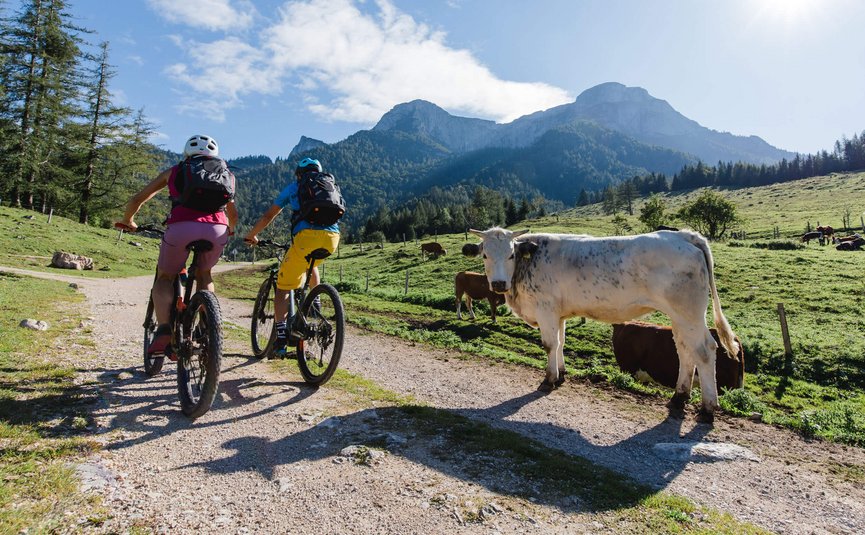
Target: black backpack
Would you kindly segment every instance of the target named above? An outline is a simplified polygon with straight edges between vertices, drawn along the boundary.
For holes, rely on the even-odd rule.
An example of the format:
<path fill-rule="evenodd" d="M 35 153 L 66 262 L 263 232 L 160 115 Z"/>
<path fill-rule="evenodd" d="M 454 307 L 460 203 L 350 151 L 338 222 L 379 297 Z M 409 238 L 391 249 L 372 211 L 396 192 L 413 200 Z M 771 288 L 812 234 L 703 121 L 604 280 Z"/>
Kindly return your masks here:
<path fill-rule="evenodd" d="M 234 178 L 225 161 L 216 157 L 198 156 L 186 160 L 178 165 L 178 172 L 175 180 L 178 196 L 172 199 L 174 206 L 183 206 L 198 211 L 208 213 L 214 213 L 222 210 L 228 202 L 234 199 L 235 193 L 235 187 Z"/>
<path fill-rule="evenodd" d="M 345 203 L 339 188 L 335 182 L 334 176 L 328 173 L 309 171 L 301 176 L 298 182 L 298 197 L 300 208 L 292 215 L 292 229 L 301 221 L 306 221 L 317 226 L 329 226 L 334 224 L 345 214 Z"/>

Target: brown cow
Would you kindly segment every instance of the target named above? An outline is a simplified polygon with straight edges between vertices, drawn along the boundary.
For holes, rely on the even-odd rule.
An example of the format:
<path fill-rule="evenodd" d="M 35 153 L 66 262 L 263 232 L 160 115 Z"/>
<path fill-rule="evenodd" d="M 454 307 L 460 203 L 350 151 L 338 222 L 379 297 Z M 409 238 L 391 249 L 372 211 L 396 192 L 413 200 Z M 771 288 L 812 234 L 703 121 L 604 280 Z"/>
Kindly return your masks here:
<path fill-rule="evenodd" d="M 634 375 L 641 371 L 646 372 L 654 381 L 671 388 L 676 387 L 679 370 L 679 360 L 671 328 L 642 322 L 630 322 L 613 325 L 613 345 L 616 361 L 621 369 Z M 741 344 L 736 336 L 740 353 L 733 358 L 719 343 L 716 355 L 716 379 L 718 388 L 742 388 L 744 383 L 744 355 Z M 718 342 L 718 333 L 713 327 L 710 331 L 714 339 Z"/>
<path fill-rule="evenodd" d="M 826 240 L 829 240 L 833 238 L 835 233 L 833 227 L 827 225 L 825 226 L 817 226 L 815 231 L 821 232 Z"/>
<path fill-rule="evenodd" d="M 496 310 L 498 306 L 505 303 L 505 296 L 491 291 L 485 274 L 464 271 L 456 274 L 455 279 L 456 311 L 457 310 L 458 319 L 462 319 L 461 312 L 462 299 L 464 294 L 466 299 L 466 307 L 474 321 L 475 317 L 472 306 L 472 300 L 488 299 L 491 311 L 492 321 L 496 322 Z"/>
<path fill-rule="evenodd" d="M 443 248 L 442 245 L 437 242 L 430 242 L 421 244 L 421 250 L 424 257 L 428 254 L 437 257 L 441 255 L 446 255 L 447 250 Z"/>
<path fill-rule="evenodd" d="M 817 231 L 812 231 L 804 234 L 800 237 L 800 241 L 805 243 L 809 243 L 813 239 L 822 239 L 822 233 Z"/>

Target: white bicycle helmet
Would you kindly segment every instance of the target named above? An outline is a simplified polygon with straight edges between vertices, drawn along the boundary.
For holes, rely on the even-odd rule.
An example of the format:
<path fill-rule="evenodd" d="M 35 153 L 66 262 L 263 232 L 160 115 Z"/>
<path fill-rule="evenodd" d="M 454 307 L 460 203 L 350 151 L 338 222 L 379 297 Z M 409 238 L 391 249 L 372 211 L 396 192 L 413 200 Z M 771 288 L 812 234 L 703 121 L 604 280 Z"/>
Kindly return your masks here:
<path fill-rule="evenodd" d="M 214 157 L 218 156 L 218 145 L 215 139 L 209 136 L 203 135 L 194 135 L 187 140 L 184 150 L 184 156 L 188 158 L 193 156 L 202 155 Z"/>

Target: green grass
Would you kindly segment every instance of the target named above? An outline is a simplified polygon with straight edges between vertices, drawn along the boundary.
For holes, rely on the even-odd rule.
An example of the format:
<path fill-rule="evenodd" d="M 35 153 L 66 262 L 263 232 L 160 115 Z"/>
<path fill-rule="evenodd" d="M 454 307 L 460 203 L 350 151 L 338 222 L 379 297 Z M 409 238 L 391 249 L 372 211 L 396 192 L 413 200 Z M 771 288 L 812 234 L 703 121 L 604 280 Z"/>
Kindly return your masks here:
<path fill-rule="evenodd" d="M 71 220 L 54 215 L 49 225 L 47 215 L 31 211 L 0 206 L 0 265 L 16 267 L 40 271 L 51 271 L 87 277 L 119 277 L 152 273 L 155 268 L 159 245 L 159 240 L 136 235 L 132 236 L 126 234 L 118 241 L 119 231 L 81 225 Z M 78 271 L 50 267 L 52 256 L 57 250 L 86 256 L 94 259 L 94 270 Z M 141 246 L 131 245 L 134 241 Z"/>
<path fill-rule="evenodd" d="M 720 191 L 737 205 L 747 239 L 712 243 L 718 288 L 724 311 L 746 350 L 747 390 L 761 406 L 764 421 L 784 425 L 814 436 L 862 445 L 865 431 L 860 419 L 843 417 L 844 406 L 865 414 L 865 320 L 860 312 L 865 302 L 865 279 L 862 272 L 865 253 L 836 251 L 832 246 L 800 245 L 796 239 L 808 225 L 829 224 L 840 229 L 844 210 L 865 205 L 865 173 L 808 179 L 780 185 Z M 348 321 L 368 329 L 435 346 L 459 349 L 469 354 L 541 368 L 546 364 L 538 332 L 511 315 L 500 316 L 497 324 L 490 323 L 486 303 L 476 303 L 477 322 L 456 320 L 453 292 L 453 275 L 461 270 L 483 271 L 481 261 L 460 255 L 461 246 L 476 239 L 458 234 L 423 238 L 420 243 L 437 239 L 449 252 L 443 257 L 423 260 L 416 242 L 387 244 L 382 248 L 342 244 L 339 253 L 325 263 L 325 280 L 338 285 L 346 302 Z M 571 320 L 564 350 L 569 373 L 596 381 L 605 381 L 630 391 L 669 396 L 669 389 L 638 384 L 619 372 L 613 359 L 609 325 Z M 614 231 L 610 216 L 604 216 L 595 204 L 514 225 L 540 231 L 611 235 Z M 218 283 L 223 295 L 252 299 L 265 274 L 257 270 L 222 275 Z M 777 305 L 783 302 L 793 347 L 792 359 L 785 358 Z M 695 191 L 666 196 L 669 213 L 694 197 Z M 667 324 L 667 317 L 654 313 L 648 320 Z M 626 216 L 634 228 L 641 227 L 636 216 Z M 858 212 L 853 212 L 853 223 L 859 225 Z M 776 226 L 782 237 L 773 237 Z M 409 288 L 404 290 L 408 272 Z"/>
<path fill-rule="evenodd" d="M 92 518 L 96 523 L 103 514 L 98 501 L 77 493 L 77 481 L 67 464 L 94 450 L 97 446 L 80 435 L 90 425 L 89 408 L 93 394 L 73 384 L 75 369 L 51 363 L 52 357 L 63 353 L 66 347 L 77 347 L 79 351 L 91 346 L 86 329 L 77 330 L 81 317 L 77 311 L 84 299 L 64 283 L 0 274 L 0 412 L 0 533 L 17 533 L 24 529 L 41 533 L 66 532 L 80 518 Z M 35 331 L 17 327 L 20 321 L 28 317 L 49 322 L 48 331 Z M 76 515 L 68 516 L 66 511 L 75 511 Z"/>

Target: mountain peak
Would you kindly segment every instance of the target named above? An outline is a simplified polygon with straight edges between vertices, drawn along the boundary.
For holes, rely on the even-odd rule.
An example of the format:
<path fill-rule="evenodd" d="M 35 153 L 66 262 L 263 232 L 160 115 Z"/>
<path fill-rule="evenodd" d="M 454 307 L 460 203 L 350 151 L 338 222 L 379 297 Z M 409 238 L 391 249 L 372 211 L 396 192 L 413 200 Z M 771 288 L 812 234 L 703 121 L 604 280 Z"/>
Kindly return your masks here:
<path fill-rule="evenodd" d="M 385 114 L 373 128 L 374 131 L 387 132 L 401 132 L 424 137 L 442 145 L 449 150 L 463 152 L 481 147 L 492 129 L 496 126 L 495 122 L 486 120 L 453 116 L 442 108 L 428 101 L 418 99 L 406 103 L 398 104 Z"/>
<path fill-rule="evenodd" d="M 606 82 L 583 91 L 577 98 L 575 102 L 588 106 L 601 103 L 630 102 L 646 102 L 654 100 L 659 100 L 651 96 L 648 91 L 640 87 L 629 87 L 616 82 Z"/>

